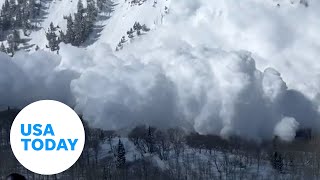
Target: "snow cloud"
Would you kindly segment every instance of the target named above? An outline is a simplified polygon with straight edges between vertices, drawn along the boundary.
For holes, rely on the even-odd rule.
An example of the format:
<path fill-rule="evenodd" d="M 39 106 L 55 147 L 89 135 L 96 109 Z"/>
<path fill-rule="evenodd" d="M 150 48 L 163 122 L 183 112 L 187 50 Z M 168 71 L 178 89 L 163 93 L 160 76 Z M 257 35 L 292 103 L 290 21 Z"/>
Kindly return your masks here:
<path fill-rule="evenodd" d="M 298 129 L 299 124 L 294 118 L 286 117 L 285 117 L 278 123 L 277 124 L 275 128 L 275 135 L 279 136 L 280 138 L 281 139 L 285 141 L 289 141 L 293 140 L 296 134 L 296 130 Z"/>
<path fill-rule="evenodd" d="M 265 69 L 269 67 L 273 67 L 281 73 L 289 88 L 296 89 L 303 92 L 312 99 L 319 94 L 320 88 L 319 84 L 320 80 L 320 64 L 318 63 L 320 43 L 320 36 L 318 32 L 320 28 L 320 10 L 320 1 L 316 0 L 309 0 L 309 6 L 300 5 L 299 0 L 243 0 L 239 1 L 229 0 L 186 0 L 182 1 L 176 0 L 172 0 L 170 6 L 170 14 L 165 16 L 164 25 L 156 31 L 151 36 L 149 41 L 155 43 L 149 43 L 148 47 L 136 45 L 137 49 L 153 49 L 152 45 L 157 46 L 171 44 L 171 39 L 182 40 L 194 47 L 202 45 L 214 48 L 220 48 L 227 51 L 239 50 L 243 49 L 252 52 L 252 56 L 256 60 L 256 64 L 259 69 Z M 163 39 L 167 39 L 170 43 L 162 44 Z"/>
<path fill-rule="evenodd" d="M 5 107 L 9 106 L 16 107 L 23 107 L 34 101 L 45 99 L 54 99 L 65 102 L 70 105 L 74 101 L 70 89 L 71 80 L 79 76 L 78 74 L 70 70 L 56 70 L 56 69 L 60 62 L 60 57 L 47 52 L 40 51 L 30 55 L 26 53 L 19 53 L 14 56 L 14 58 L 10 58 L 6 55 L 2 53 L 0 55 L 0 107 Z"/>
<path fill-rule="evenodd" d="M 104 44 L 93 50 L 79 49 L 63 44 L 59 56 L 41 51 L 30 54 L 20 54 L 11 59 L 2 54 L 1 59 L 1 67 L 5 67 L 1 72 L 1 101 L 6 104 L 22 106 L 29 102 L 40 99 L 56 99 L 71 105 L 94 126 L 109 129 L 128 129 L 142 123 L 159 127 L 166 128 L 178 126 L 204 134 L 218 134 L 222 136 L 227 136 L 235 134 L 251 139 L 271 138 L 275 133 L 287 141 L 295 127 L 281 117 L 291 117 L 303 127 L 316 127 L 319 120 L 319 115 L 313 102 L 298 91 L 289 90 L 281 77 L 280 73 L 271 68 L 261 71 L 256 68 L 255 61 L 248 51 L 235 51 L 227 52 L 220 49 L 215 49 L 204 47 L 191 47 L 184 42 L 180 42 L 179 48 L 174 49 L 166 47 L 142 55 L 138 58 L 133 55 L 123 54 L 123 57 L 116 56 L 108 46 Z M 80 58 L 76 58 L 80 54 L 87 54 Z M 162 52 L 169 52 L 161 57 Z M 72 54 L 76 54 L 74 59 Z"/>

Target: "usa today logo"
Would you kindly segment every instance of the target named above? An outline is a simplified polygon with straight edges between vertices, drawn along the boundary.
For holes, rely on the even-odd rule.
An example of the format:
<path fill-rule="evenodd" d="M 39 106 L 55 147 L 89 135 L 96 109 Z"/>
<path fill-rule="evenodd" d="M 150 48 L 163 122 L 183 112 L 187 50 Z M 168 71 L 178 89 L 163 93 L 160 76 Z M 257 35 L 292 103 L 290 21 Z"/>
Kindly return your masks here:
<path fill-rule="evenodd" d="M 19 162 L 27 169 L 35 173 L 43 175 L 51 175 L 60 173 L 71 167 L 78 159 L 83 151 L 85 140 L 85 132 L 82 122 L 76 113 L 71 108 L 64 104 L 56 101 L 48 100 L 43 100 L 31 104 L 25 107 L 16 117 L 12 125 L 10 133 L 10 140 L 12 151 Z"/>

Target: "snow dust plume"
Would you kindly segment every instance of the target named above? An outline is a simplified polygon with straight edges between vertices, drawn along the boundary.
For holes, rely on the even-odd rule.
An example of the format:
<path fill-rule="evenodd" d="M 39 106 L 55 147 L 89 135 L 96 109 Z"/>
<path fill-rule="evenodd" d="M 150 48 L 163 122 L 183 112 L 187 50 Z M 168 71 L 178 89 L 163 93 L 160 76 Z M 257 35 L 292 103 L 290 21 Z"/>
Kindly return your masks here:
<path fill-rule="evenodd" d="M 56 70 L 56 69 L 60 62 L 60 57 L 47 52 L 40 51 L 31 55 L 24 53 L 19 53 L 14 56 L 14 58 L 10 58 L 6 55 L 0 52 L 0 107 L 5 107 L 9 106 L 22 108 L 32 102 L 43 99 L 55 99 L 66 103 L 72 106 L 73 99 L 73 95 L 71 94 L 70 87 L 71 80 L 79 76 L 75 72 L 68 70 Z"/>
<path fill-rule="evenodd" d="M 285 117 L 276 125 L 275 130 L 275 135 L 279 136 L 280 138 L 281 139 L 285 141 L 290 141 L 294 139 L 296 134 L 296 132 L 299 126 L 299 123 L 293 118 Z"/>
<path fill-rule="evenodd" d="M 225 136 L 236 134 L 251 139 L 271 138 L 274 133 L 279 134 L 278 129 L 285 129 L 283 137 L 287 139 L 291 131 L 282 127 L 289 123 L 283 122 L 283 117 L 293 117 L 300 127 L 317 127 L 319 120 L 319 115 L 314 104 L 300 92 L 288 89 L 279 72 L 271 68 L 261 71 L 256 68 L 255 62 L 250 53 L 245 51 L 231 52 L 199 46 L 195 48 L 181 42 L 180 48 L 174 49 L 167 47 L 143 54 L 140 59 L 128 56 L 123 59 L 114 55 L 113 51 L 108 46 L 103 44 L 94 50 L 79 49 L 68 45 L 62 45 L 60 56 L 40 51 L 30 54 L 20 54 L 11 59 L 1 54 L 1 103 L 13 105 L 23 105 L 38 99 L 55 99 L 75 106 L 76 110 L 83 115 L 94 126 L 110 129 L 116 129 L 129 128 L 142 123 L 164 128 L 179 126 L 205 134 L 218 134 Z"/>
<path fill-rule="evenodd" d="M 320 10 L 320 1 L 316 0 L 308 0 L 309 7 L 299 3 L 299 0 L 243 0 L 239 1 L 231 0 L 171 0 L 170 7 L 170 13 L 164 17 L 163 25 L 139 43 L 135 43 L 130 49 L 134 48 L 133 52 L 138 54 L 147 51 L 153 50 L 158 47 L 165 46 L 170 46 L 176 49 L 175 41 L 184 41 L 192 47 L 205 46 L 212 48 L 219 48 L 227 51 L 240 50 L 246 50 L 252 52 L 252 56 L 256 60 L 257 68 L 262 69 L 273 67 L 279 71 L 290 89 L 296 89 L 305 93 L 308 97 L 313 98 L 319 95 L 320 89 L 320 65 L 319 61 L 320 37 L 319 33 L 320 25 Z"/>
<path fill-rule="evenodd" d="M 116 129 L 129 128 L 142 123 L 164 128 L 178 126 L 205 134 L 219 134 L 223 136 L 235 134 L 251 139 L 272 138 L 274 134 L 279 132 L 274 130 L 279 123 L 283 121 L 283 117 L 293 117 L 300 127 L 317 127 L 319 123 L 319 114 L 314 103 L 299 91 L 288 89 L 279 72 L 272 68 L 268 68 L 262 71 L 257 69 L 252 54 L 246 51 L 233 51 L 229 52 L 203 46 L 193 47 L 183 41 L 175 41 L 175 42 L 137 56 L 128 51 L 116 56 L 108 45 L 102 43 L 94 49 L 82 50 L 63 44 L 61 52 L 62 59 L 59 69 L 75 71 L 81 75 L 71 82 L 70 88 L 75 100 L 76 110 L 81 113 L 95 126 L 107 129 Z M 74 54 L 79 55 L 83 58 L 72 59 Z"/>

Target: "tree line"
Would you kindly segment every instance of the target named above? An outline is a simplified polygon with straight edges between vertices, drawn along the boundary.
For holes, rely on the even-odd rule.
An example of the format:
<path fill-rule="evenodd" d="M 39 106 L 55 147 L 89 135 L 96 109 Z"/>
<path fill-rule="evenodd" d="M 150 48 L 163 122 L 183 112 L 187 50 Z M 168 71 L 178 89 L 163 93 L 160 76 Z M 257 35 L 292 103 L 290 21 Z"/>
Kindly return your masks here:
<path fill-rule="evenodd" d="M 137 36 L 137 37 L 142 35 L 148 32 L 149 30 L 150 32 L 150 28 L 148 28 L 145 24 L 141 25 L 139 22 L 135 22 L 133 26 L 127 31 L 127 37 L 126 39 L 126 36 L 122 36 L 122 38 L 121 39 L 117 45 L 115 50 L 118 51 L 123 49 L 124 45 L 127 41 L 127 38 L 128 38 L 130 40 L 134 39 L 135 36 Z"/>
<path fill-rule="evenodd" d="M 9 109 L 1 112 L 0 114 L 0 179 L 13 172 L 16 172 L 24 175 L 30 179 L 103 179 L 109 180 L 120 179 L 166 179 L 170 180 L 195 179 L 312 179 L 320 179 L 320 152 L 317 147 L 320 139 L 315 136 L 297 139 L 291 142 L 284 142 L 277 138 L 271 140 L 259 142 L 247 140 L 234 136 L 225 139 L 215 135 L 203 135 L 196 133 L 187 132 L 181 128 L 161 129 L 150 126 L 143 125 L 133 128 L 128 134 L 120 136 L 119 132 L 90 127 L 87 121 L 83 120 L 86 134 L 86 143 L 82 154 L 79 159 L 71 168 L 64 172 L 55 176 L 43 176 L 35 174 L 25 169 L 17 162 L 12 153 L 9 140 L 11 124 L 18 113 L 19 109 Z"/>

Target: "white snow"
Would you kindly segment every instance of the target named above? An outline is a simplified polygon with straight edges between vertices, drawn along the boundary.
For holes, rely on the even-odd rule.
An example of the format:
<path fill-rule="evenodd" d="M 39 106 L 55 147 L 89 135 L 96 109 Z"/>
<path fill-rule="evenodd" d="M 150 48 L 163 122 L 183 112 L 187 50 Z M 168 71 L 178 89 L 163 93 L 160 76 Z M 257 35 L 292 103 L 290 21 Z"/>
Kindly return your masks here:
<path fill-rule="evenodd" d="M 139 5 L 132 6 L 124 0 L 119 0 L 114 3 L 119 5 L 115 6 L 115 9 L 110 20 L 106 21 L 104 30 L 102 31 L 101 36 L 96 44 L 103 43 L 108 43 L 113 48 L 115 48 L 122 36 L 126 36 L 128 30 L 133 27 L 134 23 L 138 22 L 141 24 L 145 24 L 153 30 L 159 25 L 162 24 L 165 14 L 165 6 L 169 6 L 170 0 L 164 1 L 166 0 L 159 0 L 156 6 L 154 8 L 153 5 L 154 1 L 150 0 L 139 6 Z"/>

